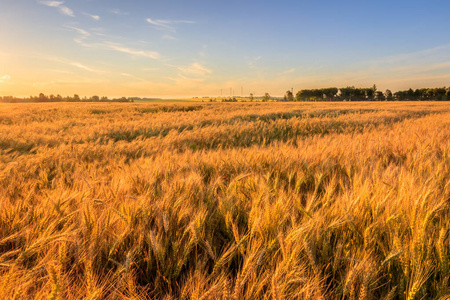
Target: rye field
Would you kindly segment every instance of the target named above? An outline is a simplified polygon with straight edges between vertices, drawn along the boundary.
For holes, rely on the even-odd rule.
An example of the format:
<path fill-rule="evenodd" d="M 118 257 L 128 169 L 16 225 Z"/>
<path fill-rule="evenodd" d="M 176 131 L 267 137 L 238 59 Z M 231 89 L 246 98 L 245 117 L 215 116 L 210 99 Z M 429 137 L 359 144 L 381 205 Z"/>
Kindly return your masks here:
<path fill-rule="evenodd" d="M 450 299 L 450 104 L 446 102 L 255 103 L 91 104 L 60 103 L 0 105 L 0 299 L 406 299 Z"/>

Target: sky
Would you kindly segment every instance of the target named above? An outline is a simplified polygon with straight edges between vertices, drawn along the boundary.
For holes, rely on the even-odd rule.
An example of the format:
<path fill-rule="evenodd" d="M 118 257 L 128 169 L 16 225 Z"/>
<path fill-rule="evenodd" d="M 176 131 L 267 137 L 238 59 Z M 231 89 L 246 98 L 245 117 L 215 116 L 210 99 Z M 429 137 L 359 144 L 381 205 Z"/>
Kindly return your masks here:
<path fill-rule="evenodd" d="M 274 96 L 283 95 L 288 90 L 346 86 L 371 87 L 376 84 L 379 90 L 389 89 L 393 91 L 414 88 L 450 86 L 450 0 L 380 0 L 376 1 L 354 0 L 279 1 L 231 0 L 225 1 L 207 0 L 0 0 L 0 95 L 27 96 L 41 93 L 50 94 L 118 97 L 122 96 L 147 97 L 237 96 L 262 95 L 266 92 Z"/>

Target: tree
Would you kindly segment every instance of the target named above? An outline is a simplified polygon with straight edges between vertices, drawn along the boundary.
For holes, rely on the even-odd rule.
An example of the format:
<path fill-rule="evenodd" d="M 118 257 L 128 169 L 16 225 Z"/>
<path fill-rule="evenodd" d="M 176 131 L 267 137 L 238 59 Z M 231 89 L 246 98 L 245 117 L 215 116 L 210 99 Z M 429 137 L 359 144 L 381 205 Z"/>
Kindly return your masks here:
<path fill-rule="evenodd" d="M 269 101 L 270 100 L 270 96 L 269 93 L 266 92 L 264 96 L 263 97 L 262 101 L 265 102 Z"/>
<path fill-rule="evenodd" d="M 391 91 L 392 90 L 387 89 L 384 94 L 387 101 L 392 101 L 393 99 L 393 95 Z"/>
<path fill-rule="evenodd" d="M 288 90 L 289 91 L 286 91 L 285 97 L 286 101 L 293 101 L 293 97 L 294 99 L 292 91 Z"/>
<path fill-rule="evenodd" d="M 407 99 L 409 100 L 413 100 L 415 97 L 414 91 L 410 88 L 407 92 L 406 95 L 407 93 Z"/>
<path fill-rule="evenodd" d="M 322 93 L 327 99 L 327 100 L 331 101 L 335 98 L 338 93 L 338 89 L 334 87 L 332 88 L 330 88 L 322 89 Z"/>
<path fill-rule="evenodd" d="M 74 101 L 76 101 L 76 102 L 80 101 L 80 96 L 78 94 L 74 94 L 74 98 L 73 96 Z"/>
<path fill-rule="evenodd" d="M 48 97 L 43 94 L 44 93 L 40 93 L 39 96 L 38 101 L 41 102 L 46 102 L 48 101 Z"/>
<path fill-rule="evenodd" d="M 375 94 L 375 100 L 380 101 L 384 101 L 386 99 L 385 96 L 382 91 L 376 91 Z"/>
<path fill-rule="evenodd" d="M 345 100 L 352 101 L 355 96 L 355 91 L 356 91 L 355 87 L 351 86 L 353 87 L 340 88 L 340 95 L 343 100 Z"/>
<path fill-rule="evenodd" d="M 250 101 L 253 101 L 254 100 L 254 96 L 253 93 L 250 93 L 250 98 L 249 96 Z"/>

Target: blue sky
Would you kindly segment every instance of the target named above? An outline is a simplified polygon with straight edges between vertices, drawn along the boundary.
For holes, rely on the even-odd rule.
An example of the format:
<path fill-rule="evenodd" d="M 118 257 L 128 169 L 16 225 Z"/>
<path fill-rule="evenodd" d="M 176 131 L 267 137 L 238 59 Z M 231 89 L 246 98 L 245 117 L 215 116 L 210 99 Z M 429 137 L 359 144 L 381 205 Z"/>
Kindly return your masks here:
<path fill-rule="evenodd" d="M 33 95 L 40 92 L 67 95 L 150 96 L 159 97 L 204 96 L 230 95 L 230 89 L 236 95 L 240 95 L 242 86 L 245 95 L 254 92 L 258 95 L 268 92 L 273 95 L 281 95 L 288 89 L 318 88 L 332 86 L 341 87 L 351 85 L 366 87 L 376 84 L 381 89 L 401 89 L 450 85 L 449 1 L 210 1 L 74 0 L 49 1 L 45 0 L 2 0 L 0 7 L 0 95 Z"/>

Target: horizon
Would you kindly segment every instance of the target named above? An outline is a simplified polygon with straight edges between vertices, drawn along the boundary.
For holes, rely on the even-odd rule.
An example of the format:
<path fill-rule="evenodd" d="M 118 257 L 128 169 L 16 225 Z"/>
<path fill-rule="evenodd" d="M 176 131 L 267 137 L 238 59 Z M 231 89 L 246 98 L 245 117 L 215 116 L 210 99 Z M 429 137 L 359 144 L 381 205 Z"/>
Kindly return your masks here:
<path fill-rule="evenodd" d="M 450 42 L 446 38 L 450 23 L 446 12 L 450 5 L 447 1 L 382 1 L 361 3 L 355 0 L 338 3 L 331 1 L 292 1 L 259 3 L 255 1 L 218 3 L 198 0 L 187 3 L 179 0 L 162 2 L 137 0 L 132 3 L 115 0 L 20 1 L 5 0 L 0 13 L 0 96 L 26 97 L 41 94 L 120 97 L 164 98 L 221 97 L 228 97 L 232 88 L 235 97 L 247 96 L 251 93 L 260 96 L 267 92 L 274 97 L 282 96 L 286 90 L 296 90 L 346 86 L 371 87 L 375 83 L 380 91 L 388 89 L 394 91 L 422 88 L 434 88 L 450 85 Z"/>

